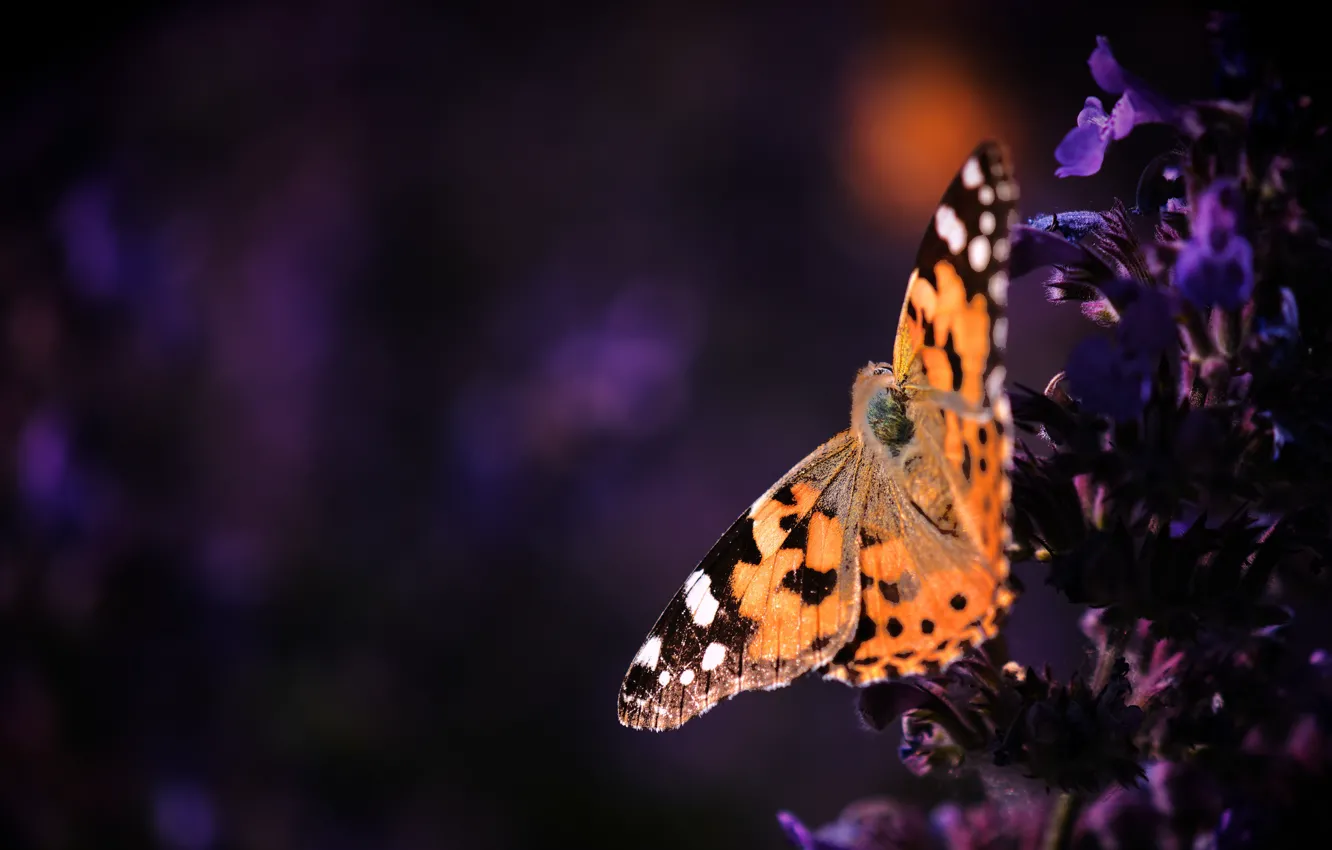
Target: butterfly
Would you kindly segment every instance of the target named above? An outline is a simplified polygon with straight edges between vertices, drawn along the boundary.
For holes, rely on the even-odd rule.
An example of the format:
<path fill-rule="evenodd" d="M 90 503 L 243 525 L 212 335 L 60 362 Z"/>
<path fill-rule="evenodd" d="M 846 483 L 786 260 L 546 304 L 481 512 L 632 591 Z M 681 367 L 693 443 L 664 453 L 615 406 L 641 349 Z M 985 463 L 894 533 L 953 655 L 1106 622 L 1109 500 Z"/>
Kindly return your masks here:
<path fill-rule="evenodd" d="M 925 231 L 901 310 L 891 362 L 871 362 L 858 372 L 851 391 L 851 425 L 795 465 L 728 529 L 676 593 L 634 657 L 619 692 L 618 717 L 626 727 L 660 730 L 676 728 L 738 692 L 781 687 L 809 671 L 858 687 L 890 678 L 936 673 L 994 635 L 1014 599 L 1007 558 L 1012 426 L 1002 355 L 1006 342 L 1007 263 L 1018 190 L 1006 152 L 999 144 L 979 144 L 955 175 Z"/>

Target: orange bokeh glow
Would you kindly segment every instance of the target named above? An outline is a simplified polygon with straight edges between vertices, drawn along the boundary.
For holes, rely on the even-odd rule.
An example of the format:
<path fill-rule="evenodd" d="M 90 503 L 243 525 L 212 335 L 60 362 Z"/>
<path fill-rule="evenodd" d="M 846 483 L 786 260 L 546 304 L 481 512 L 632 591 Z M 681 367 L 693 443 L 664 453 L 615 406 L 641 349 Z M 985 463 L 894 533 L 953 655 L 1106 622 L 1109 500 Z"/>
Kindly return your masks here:
<path fill-rule="evenodd" d="M 999 117 L 1005 114 L 999 81 L 981 78 L 955 52 L 942 47 L 918 44 L 904 51 L 894 51 L 892 56 L 870 56 L 852 66 L 847 82 L 847 113 L 843 165 L 850 195 L 865 216 L 892 228 L 913 227 L 928 218 L 948 182 L 967 154 L 984 138 L 997 138 L 1014 147 L 1014 129 Z"/>

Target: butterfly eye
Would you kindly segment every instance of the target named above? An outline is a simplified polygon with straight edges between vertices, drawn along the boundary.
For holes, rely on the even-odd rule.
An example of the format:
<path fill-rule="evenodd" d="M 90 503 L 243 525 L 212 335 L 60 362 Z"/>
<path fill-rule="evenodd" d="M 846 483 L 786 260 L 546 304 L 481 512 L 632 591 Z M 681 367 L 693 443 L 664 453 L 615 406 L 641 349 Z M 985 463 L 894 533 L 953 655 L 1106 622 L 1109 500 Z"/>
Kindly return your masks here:
<path fill-rule="evenodd" d="M 889 368 L 885 366 L 881 365 L 873 369 L 872 374 L 876 376 L 885 374 L 889 372 Z"/>

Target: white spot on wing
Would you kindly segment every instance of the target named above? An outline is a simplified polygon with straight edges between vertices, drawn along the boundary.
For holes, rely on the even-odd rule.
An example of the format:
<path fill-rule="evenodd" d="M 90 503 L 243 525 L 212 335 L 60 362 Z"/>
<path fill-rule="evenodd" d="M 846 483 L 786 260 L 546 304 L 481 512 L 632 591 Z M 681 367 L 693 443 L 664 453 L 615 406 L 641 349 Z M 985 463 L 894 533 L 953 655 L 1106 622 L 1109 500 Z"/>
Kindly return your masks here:
<path fill-rule="evenodd" d="M 995 346 L 1002 349 L 1006 347 L 1008 328 L 1008 318 L 1001 316 L 995 320 L 993 328 L 993 338 Z"/>
<path fill-rule="evenodd" d="M 1009 281 L 1006 273 L 1001 270 L 992 275 L 989 282 L 989 293 L 992 300 L 997 304 L 1003 307 L 1007 302 L 1007 293 Z"/>
<path fill-rule="evenodd" d="M 996 185 L 995 190 L 998 199 L 1005 202 L 1017 200 L 1018 196 L 1018 192 L 1017 183 L 1010 181 L 1001 181 Z"/>
<path fill-rule="evenodd" d="M 686 669 L 680 674 L 679 681 L 681 685 L 687 686 L 691 684 L 695 677 L 695 672 L 691 669 Z"/>
<path fill-rule="evenodd" d="M 981 203 L 987 206 L 993 204 L 995 197 L 994 189 L 988 185 L 982 185 L 978 191 L 978 196 Z"/>
<path fill-rule="evenodd" d="M 1009 256 L 1009 243 L 1007 239 L 1000 238 L 995 241 L 993 248 L 993 254 L 997 262 L 1003 262 L 1007 260 Z"/>
<path fill-rule="evenodd" d="M 668 685 L 671 679 L 671 674 L 669 671 L 663 670 L 658 677 L 659 685 L 664 687 L 664 686 Z"/>
<path fill-rule="evenodd" d="M 984 236 L 978 235 L 971 240 L 968 247 L 968 259 L 973 270 L 980 273 L 988 266 L 990 257 L 990 241 Z"/>
<path fill-rule="evenodd" d="M 986 391 L 991 403 L 996 409 L 996 416 L 1006 427 L 1008 420 L 1008 405 L 1007 398 L 1004 394 L 1004 383 L 1006 376 L 1006 371 L 1002 365 L 997 365 L 991 372 L 986 381 Z"/>
<path fill-rule="evenodd" d="M 634 663 L 655 670 L 659 663 L 662 646 L 662 639 L 657 636 L 650 636 L 641 647 L 633 659 Z"/>
<path fill-rule="evenodd" d="M 686 606 L 692 615 L 695 625 L 702 627 L 707 627 L 713 622 L 720 604 L 710 590 L 711 578 L 699 570 L 699 577 L 688 590 L 685 600 Z"/>
<path fill-rule="evenodd" d="M 967 160 L 962 169 L 961 174 L 962 183 L 968 189 L 975 189 L 981 185 L 984 181 L 984 176 L 982 172 L 978 161 L 974 156 Z"/>
<path fill-rule="evenodd" d="M 941 205 L 935 213 L 935 226 L 937 235 L 947 243 L 950 251 L 954 254 L 959 254 L 966 244 L 967 235 L 965 226 L 952 208 L 946 205 Z"/>
<path fill-rule="evenodd" d="M 725 658 L 727 650 L 725 646 L 720 643 L 714 642 L 709 644 L 704 653 L 700 666 L 703 671 L 710 671 L 721 665 Z"/>
<path fill-rule="evenodd" d="M 989 211 L 983 211 L 979 218 L 979 228 L 981 233 L 988 236 L 994 232 L 996 221 L 993 213 Z"/>

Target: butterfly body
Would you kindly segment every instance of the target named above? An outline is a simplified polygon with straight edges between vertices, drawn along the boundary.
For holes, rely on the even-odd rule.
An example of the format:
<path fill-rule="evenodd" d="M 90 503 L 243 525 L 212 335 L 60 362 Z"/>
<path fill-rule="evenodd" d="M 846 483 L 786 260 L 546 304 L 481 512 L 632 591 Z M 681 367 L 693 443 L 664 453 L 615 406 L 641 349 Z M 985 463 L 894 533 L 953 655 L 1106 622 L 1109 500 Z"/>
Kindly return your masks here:
<path fill-rule="evenodd" d="M 632 661 L 619 695 L 619 720 L 630 728 L 672 729 L 740 691 L 779 687 L 810 671 L 854 685 L 937 671 L 995 634 L 1012 600 L 1005 554 L 1011 432 L 1001 356 L 1006 335 L 1007 242 L 1017 190 L 1001 147 L 983 143 L 967 160 L 944 196 L 922 241 L 899 320 L 892 362 L 866 364 L 852 383 L 851 425 L 799 462 L 736 520 L 680 588 Z"/>

